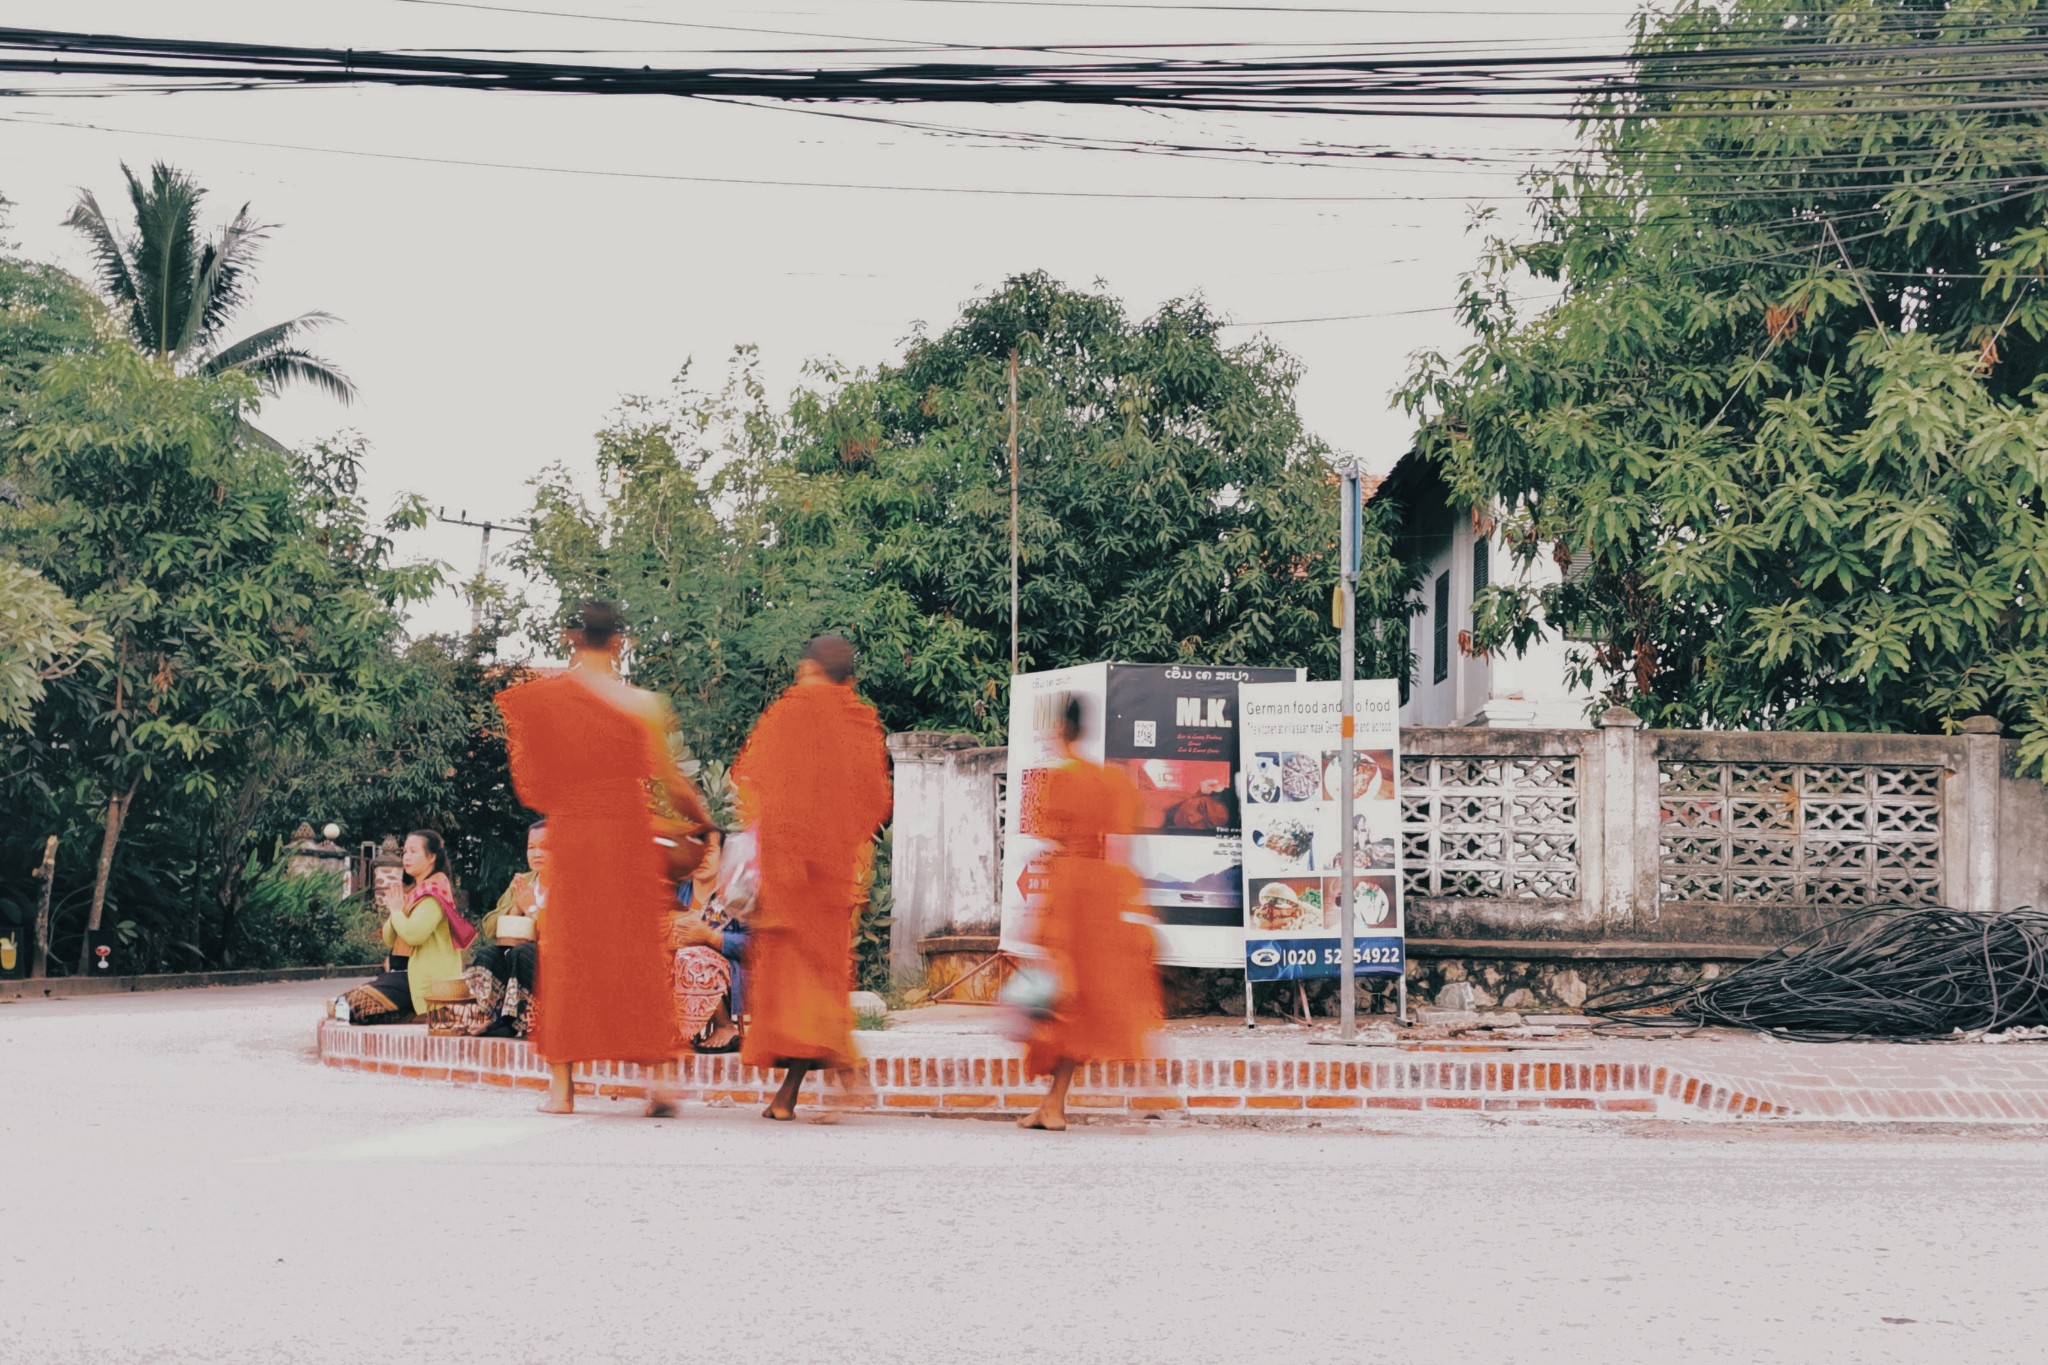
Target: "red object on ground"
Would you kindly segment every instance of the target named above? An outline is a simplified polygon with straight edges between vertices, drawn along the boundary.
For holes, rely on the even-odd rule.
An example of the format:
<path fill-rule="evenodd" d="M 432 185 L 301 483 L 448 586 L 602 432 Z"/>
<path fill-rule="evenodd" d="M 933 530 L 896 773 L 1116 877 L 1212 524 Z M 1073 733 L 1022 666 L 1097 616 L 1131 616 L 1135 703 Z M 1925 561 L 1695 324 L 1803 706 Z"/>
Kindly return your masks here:
<path fill-rule="evenodd" d="M 855 1062 L 848 988 L 861 867 L 874 835 L 889 816 L 892 798 L 886 745 L 878 714 L 848 686 L 815 682 L 791 687 L 764 712 L 731 772 L 743 821 L 759 830 L 760 893 L 750 924 L 747 973 L 750 1016 L 742 1056 L 752 1066 L 773 1067 L 798 1059 L 840 1068 Z"/>
<path fill-rule="evenodd" d="M 511 772 L 520 801 L 547 816 L 551 893 L 537 924 L 539 951 L 532 1039 L 536 1051 L 550 1063 L 597 1061 L 665 1062 L 682 1050 L 672 1005 L 662 928 L 670 900 L 645 782 L 661 769 L 650 727 L 603 699 L 572 675 L 561 675 L 518 684 L 495 699 L 507 722 Z"/>
<path fill-rule="evenodd" d="M 1149 1034 L 1159 1026 L 1163 1010 L 1148 913 L 1141 909 L 1141 882 L 1131 870 L 1102 856 L 1105 837 L 1131 833 L 1139 813 L 1139 797 L 1123 773 L 1077 760 L 1059 767 L 1049 776 L 1042 815 L 1048 836 L 1060 845 L 1050 858 L 1046 893 L 1026 934 L 1050 957 L 1062 988 L 1055 1015 L 1036 1028 L 1027 1046 L 1026 1074 L 1045 1074 L 1062 1058 L 1079 1062 L 1136 1060 L 1147 1055 Z"/>

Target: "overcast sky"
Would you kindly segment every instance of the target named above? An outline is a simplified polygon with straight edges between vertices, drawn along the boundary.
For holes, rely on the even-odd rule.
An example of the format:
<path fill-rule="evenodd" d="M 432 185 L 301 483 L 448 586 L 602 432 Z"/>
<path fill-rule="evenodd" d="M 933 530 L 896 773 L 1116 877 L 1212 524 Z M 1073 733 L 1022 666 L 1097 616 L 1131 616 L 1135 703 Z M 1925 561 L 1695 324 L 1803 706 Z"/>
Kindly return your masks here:
<path fill-rule="evenodd" d="M 1247 338 L 1262 330 L 1303 360 L 1300 407 L 1312 431 L 1381 472 L 1405 449 L 1410 424 L 1387 403 L 1416 351 L 1460 343 L 1448 305 L 1480 245 L 1468 222 L 1481 202 L 1523 222 L 1511 169 L 1353 162 L 1310 167 L 975 143 L 802 112 L 661 98 L 284 89 L 263 92 L 0 100 L 0 193 L 14 201 L 11 233 L 25 254 L 87 273 L 81 242 L 60 225 L 82 185 L 115 212 L 122 162 L 172 161 L 208 187 L 210 226 L 245 202 L 276 225 L 241 331 L 318 308 L 343 318 L 315 343 L 358 382 L 362 396 L 348 409 L 307 390 L 270 401 L 261 425 L 291 443 L 354 427 L 371 442 L 366 491 L 379 512 L 404 490 L 474 518 L 518 516 L 532 475 L 556 461 L 588 471 L 595 432 L 623 395 L 660 391 L 687 360 L 714 382 L 736 344 L 758 344 L 771 389 L 787 389 L 808 357 L 868 365 L 897 357 L 916 323 L 943 329 L 965 301 L 1026 269 L 1109 290 L 1139 317 L 1173 297 L 1199 293 Z M 132 34 L 357 47 L 609 49 L 611 60 L 677 65 L 805 65 L 789 48 L 961 44 L 1286 43 L 1619 49 L 1632 6 L 1613 0 L 1464 0 L 1459 10 L 1258 12 L 1129 5 L 850 0 L 774 4 L 511 0 L 514 8 L 406 0 L 297 5 L 226 0 L 11 0 L 9 24 Z M 1545 122 L 1192 117 L 1099 108 L 854 108 L 955 127 L 1293 145 L 1316 141 L 1461 151 L 1564 147 L 1569 130 Z M 1361 196 L 1362 202 L 1092 198 L 958 193 L 968 188 L 1136 195 Z M 403 548 L 473 569 L 475 532 L 441 526 Z M 413 615 L 415 630 L 459 629 L 465 611 L 451 593 Z M 728 183 L 737 180 L 825 182 L 825 188 Z"/>

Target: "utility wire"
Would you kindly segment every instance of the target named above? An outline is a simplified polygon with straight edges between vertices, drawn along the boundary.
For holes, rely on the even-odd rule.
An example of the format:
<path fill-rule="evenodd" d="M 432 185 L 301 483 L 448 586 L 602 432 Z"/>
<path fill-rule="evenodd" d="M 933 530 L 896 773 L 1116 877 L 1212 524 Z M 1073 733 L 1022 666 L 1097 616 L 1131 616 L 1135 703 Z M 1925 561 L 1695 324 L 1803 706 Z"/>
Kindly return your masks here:
<path fill-rule="evenodd" d="M 2013 111 L 2039 114 L 2048 106 L 2035 89 L 2048 73 L 2048 39 L 2034 37 L 1977 42 L 1898 42 L 1881 47 L 1825 40 L 1790 51 L 1784 42 L 1696 51 L 1476 56 L 1342 56 L 1279 60 L 1158 60 L 1084 64 L 961 62 L 842 68 L 656 68 L 141 38 L 46 30 L 0 29 L 1 69 L 46 75 L 90 74 L 169 83 L 245 79 L 251 83 L 360 84 L 559 93 L 648 94 L 834 101 L 957 103 L 1061 103 L 1189 110 L 1495 118 L 1606 119 L 1725 117 L 1730 114 L 1823 117 L 1889 112 Z M 1811 89 L 1836 97 L 1827 104 L 1786 103 L 1785 95 Z M 2000 64 L 1964 69 L 1956 63 L 1985 55 L 2003 58 Z M 1978 89 L 1986 81 L 2008 84 L 2012 91 Z M 1930 73 L 1922 58 L 1950 64 Z M 1943 86 L 1930 101 L 1923 85 Z"/>
<path fill-rule="evenodd" d="M 1303 194 L 1044 189 L 1015 186 L 959 186 L 715 176 L 461 158 L 208 135 L 184 134 L 79 121 L 0 115 L 0 121 L 31 127 L 47 127 L 429 165 L 615 179 L 764 188 L 817 189 L 952 195 L 1155 202 L 1367 204 L 1437 202 L 1480 203 L 1517 200 L 1513 193 L 1481 194 L 1392 193 L 1388 194 Z M 1689 202 L 1795 195 L 1811 199 L 1852 192 L 1886 194 L 1906 189 L 1954 189 L 1971 182 L 1920 182 L 1902 181 L 1809 190 L 1759 191 L 1706 191 L 1695 194 L 1618 193 L 1602 196 L 1632 203 L 1670 198 Z M 2048 183 L 2048 175 L 1996 177 L 2001 185 Z M 1805 215 L 1791 215 L 1783 219 L 1741 226 L 1753 228 L 1810 221 Z M 1880 207 L 1835 215 L 1844 220 L 1887 211 Z M 2035 192 L 2028 190 L 2004 196 L 1998 202 Z"/>

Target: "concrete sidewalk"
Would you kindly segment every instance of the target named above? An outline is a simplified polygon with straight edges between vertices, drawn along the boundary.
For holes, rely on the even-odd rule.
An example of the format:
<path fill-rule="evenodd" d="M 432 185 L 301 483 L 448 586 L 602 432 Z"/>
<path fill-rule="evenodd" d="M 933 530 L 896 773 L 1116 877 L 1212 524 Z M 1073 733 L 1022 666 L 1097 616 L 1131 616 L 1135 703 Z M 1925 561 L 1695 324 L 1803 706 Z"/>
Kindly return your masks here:
<path fill-rule="evenodd" d="M 1240 1020 L 1176 1020 L 1163 1031 L 1158 1057 L 1142 1063 L 1090 1064 L 1077 1076 L 1070 1103 L 1077 1115 L 1283 1122 L 1344 1120 L 1380 1110 L 1573 1111 L 1672 1119 L 1971 1124 L 2048 1124 L 2048 1043 L 1790 1044 L 1750 1033 L 1564 1030 L 1541 1041 L 1426 1039 L 1373 1046 L 1327 1046 L 1335 1028 L 1266 1021 L 1248 1030 Z M 940 1006 L 898 1013 L 887 1031 L 859 1034 L 874 1107 L 893 1112 L 962 1116 L 1016 1114 L 1037 1103 L 1038 1087 L 1022 1073 L 1020 1048 L 997 1032 L 998 1015 L 986 1007 Z M 320 1059 L 330 1066 L 457 1083 L 541 1087 L 546 1071 L 522 1042 L 428 1036 L 422 1028 L 352 1028 L 323 1021 L 317 1034 Z M 764 1104 L 775 1078 L 726 1055 L 686 1057 L 679 1075 L 686 1100 L 716 1105 Z M 583 1092 L 624 1097 L 645 1093 L 646 1068 L 606 1064 L 577 1070 Z"/>

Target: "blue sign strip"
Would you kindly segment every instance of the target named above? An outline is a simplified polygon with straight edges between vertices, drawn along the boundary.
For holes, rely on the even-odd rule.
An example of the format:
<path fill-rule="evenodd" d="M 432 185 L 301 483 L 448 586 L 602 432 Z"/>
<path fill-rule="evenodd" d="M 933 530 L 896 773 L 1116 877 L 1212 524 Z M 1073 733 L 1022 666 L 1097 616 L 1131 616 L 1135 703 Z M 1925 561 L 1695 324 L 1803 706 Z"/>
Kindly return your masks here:
<path fill-rule="evenodd" d="M 1329 938 L 1247 939 L 1247 974 L 1252 981 L 1281 981 L 1339 977 L 1342 959 L 1341 939 Z M 1354 944 L 1354 975 L 1401 975 L 1405 968 L 1405 940 L 1399 937 L 1359 937 Z"/>

